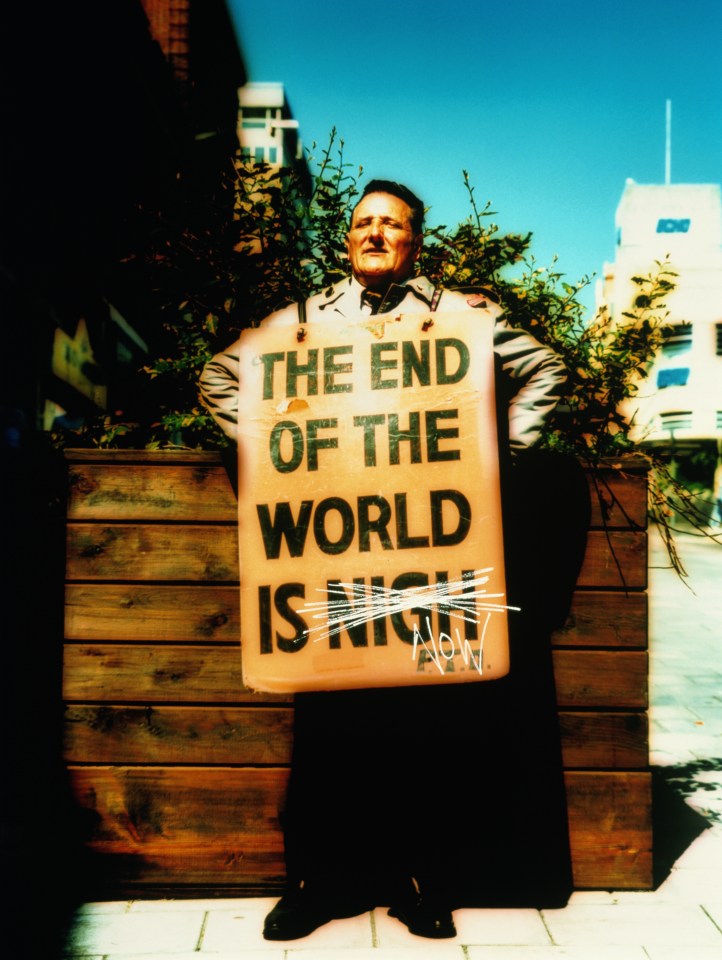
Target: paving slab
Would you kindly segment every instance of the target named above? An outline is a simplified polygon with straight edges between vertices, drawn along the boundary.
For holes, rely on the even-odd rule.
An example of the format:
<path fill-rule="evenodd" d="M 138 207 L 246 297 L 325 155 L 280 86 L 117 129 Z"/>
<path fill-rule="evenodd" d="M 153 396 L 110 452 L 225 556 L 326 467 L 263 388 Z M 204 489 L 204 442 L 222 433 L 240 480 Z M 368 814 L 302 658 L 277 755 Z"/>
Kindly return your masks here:
<path fill-rule="evenodd" d="M 81 914 L 77 919 L 69 935 L 65 950 L 66 955 L 126 954 L 135 955 L 164 951 L 168 953 L 191 952 L 197 949 L 205 913 L 201 907 L 186 911 L 156 912 L 129 912 L 97 911 Z"/>
<path fill-rule="evenodd" d="M 286 960 L 335 960 L 340 951 L 351 960 L 466 960 L 466 954 L 463 946 L 452 941 L 432 941 L 415 938 L 418 945 L 403 947 L 373 947 L 345 949 L 341 943 L 336 949 L 323 948 L 311 949 L 300 948 L 288 950 Z M 245 955 L 239 960 L 246 960 Z"/>
<path fill-rule="evenodd" d="M 692 956 L 688 948 L 682 947 L 652 947 L 647 950 L 648 960 L 722 960 L 722 947 L 696 947 Z M 610 958 L 610 960 L 616 960 L 616 958 Z"/>
<path fill-rule="evenodd" d="M 286 960 L 288 951 L 277 946 L 264 950 L 245 949 L 244 945 L 240 945 L 230 952 L 221 952 L 207 953 L 194 951 L 190 953 L 179 953 L 162 951 L 157 953 L 143 954 L 142 960 L 204 960 L 246 960 Z M 141 960 L 139 954 L 108 954 L 99 960 Z M 325 951 L 326 960 L 330 960 L 329 951 Z"/>
<path fill-rule="evenodd" d="M 615 946 L 612 953 L 608 946 L 576 946 L 568 947 L 548 945 L 543 947 L 539 946 L 503 946 L 499 947 L 471 946 L 467 951 L 468 960 L 649 960 L 648 955 L 642 947 Z"/>
<path fill-rule="evenodd" d="M 685 947 L 692 950 L 702 946 L 722 946 L 722 932 L 698 904 L 658 902 L 646 904 L 639 902 L 621 902 L 613 905 L 580 905 L 552 911 L 543 911 L 544 918 L 555 944 L 567 946 L 581 945 L 642 946 L 646 949 L 652 946 L 664 946 Z M 694 955 L 690 954 L 687 960 L 694 960 Z"/>
<path fill-rule="evenodd" d="M 265 941 L 262 934 L 263 920 L 274 900 L 239 900 L 232 909 L 208 911 L 200 945 L 201 954 L 228 951 L 242 944 L 246 948 L 259 950 L 279 947 L 279 942 Z M 371 916 L 367 913 L 356 917 L 333 921 L 319 928 L 307 937 L 300 940 L 283 941 L 281 945 L 287 950 L 295 947 L 327 949 L 341 945 L 347 950 L 374 946 Z"/>

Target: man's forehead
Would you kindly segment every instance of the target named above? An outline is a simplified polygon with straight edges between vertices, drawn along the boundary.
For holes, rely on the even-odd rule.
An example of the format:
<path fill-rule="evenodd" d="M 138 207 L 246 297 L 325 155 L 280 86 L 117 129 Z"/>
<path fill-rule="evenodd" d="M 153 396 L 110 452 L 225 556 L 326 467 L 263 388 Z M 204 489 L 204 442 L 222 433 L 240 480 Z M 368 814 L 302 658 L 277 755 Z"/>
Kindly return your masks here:
<path fill-rule="evenodd" d="M 403 200 L 395 195 L 380 191 L 370 193 L 361 199 L 353 211 L 352 222 L 356 222 L 360 217 L 364 217 L 369 215 L 392 216 L 410 221 L 412 216 L 411 207 Z"/>

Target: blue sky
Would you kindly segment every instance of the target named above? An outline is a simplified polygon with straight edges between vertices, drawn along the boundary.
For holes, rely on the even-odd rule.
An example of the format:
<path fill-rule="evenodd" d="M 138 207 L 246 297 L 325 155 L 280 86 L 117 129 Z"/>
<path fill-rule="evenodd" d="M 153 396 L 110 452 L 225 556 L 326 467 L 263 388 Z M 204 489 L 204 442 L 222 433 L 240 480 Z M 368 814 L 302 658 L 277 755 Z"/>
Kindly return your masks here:
<path fill-rule="evenodd" d="M 557 266 L 570 281 L 600 270 L 614 255 L 614 215 L 627 177 L 646 184 L 665 181 L 665 101 L 672 101 L 672 182 L 720 183 L 722 174 L 722 0 L 614 0 L 585 4 L 579 0 L 518 1 L 508 7 L 485 0 L 445 0 L 366 4 L 327 0 L 313 2 L 229 0 L 250 80 L 283 82 L 306 147 L 325 145 L 334 125 L 345 142 L 345 159 L 364 168 L 362 180 L 374 176 L 403 180 L 430 205 L 429 223 L 453 225 L 470 213 L 461 171 L 467 169 L 480 207 L 490 200 L 500 229 L 534 233 L 532 253 L 542 267 L 558 256 Z M 592 305 L 592 291 L 582 299 Z"/>

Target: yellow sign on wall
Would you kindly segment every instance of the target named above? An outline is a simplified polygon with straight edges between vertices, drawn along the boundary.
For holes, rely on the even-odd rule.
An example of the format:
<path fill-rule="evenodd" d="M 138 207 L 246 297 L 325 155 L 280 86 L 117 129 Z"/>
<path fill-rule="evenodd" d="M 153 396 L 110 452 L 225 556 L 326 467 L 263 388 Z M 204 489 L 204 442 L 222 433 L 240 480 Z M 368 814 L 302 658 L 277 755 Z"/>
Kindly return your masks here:
<path fill-rule="evenodd" d="M 241 338 L 239 414 L 239 524 L 241 587 L 241 629 L 244 683 L 252 689 L 280 692 L 496 679 L 508 672 L 508 644 L 494 393 L 493 320 L 471 312 L 327 322 L 246 331 Z"/>
<path fill-rule="evenodd" d="M 103 410 L 107 408 L 107 387 L 102 384 L 97 384 L 86 375 L 85 369 L 87 365 L 96 366 L 86 322 L 81 318 L 78 323 L 75 334 L 71 337 L 59 328 L 55 329 L 51 365 L 53 374 L 85 396 Z"/>

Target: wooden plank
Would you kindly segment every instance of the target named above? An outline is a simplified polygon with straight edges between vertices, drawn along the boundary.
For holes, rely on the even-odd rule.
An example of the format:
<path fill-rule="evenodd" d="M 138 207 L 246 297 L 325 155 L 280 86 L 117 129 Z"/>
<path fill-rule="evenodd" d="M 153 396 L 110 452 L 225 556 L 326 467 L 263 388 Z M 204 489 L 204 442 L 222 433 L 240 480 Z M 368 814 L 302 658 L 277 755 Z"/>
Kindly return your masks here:
<path fill-rule="evenodd" d="M 239 588 L 235 586 L 202 586 L 180 584 L 164 585 L 91 583 L 79 584 L 66 584 L 65 607 L 65 635 L 68 640 L 146 641 L 239 642 L 240 632 Z"/>
<path fill-rule="evenodd" d="M 574 771 L 565 774 L 569 815 L 570 840 L 572 851 L 574 885 L 576 889 L 651 889 L 653 883 L 651 774 L 647 772 L 612 773 Z"/>
<path fill-rule="evenodd" d="M 66 644 L 64 651 L 63 696 L 66 701 L 106 701 L 148 703 L 187 702 L 206 703 L 255 703 L 289 700 L 287 695 L 250 692 L 242 685 L 240 647 L 211 648 L 162 646 L 84 645 Z"/>
<path fill-rule="evenodd" d="M 124 524 L 68 524 L 67 555 L 67 580 L 84 580 L 138 581 L 147 580 L 200 581 L 238 581 L 237 530 L 235 526 Z M 585 560 L 576 585 L 586 588 L 595 587 L 641 589 L 646 588 L 646 534 L 641 531 L 589 531 Z"/>
<path fill-rule="evenodd" d="M 284 875 L 282 841 L 278 816 L 285 793 L 288 772 L 280 768 L 229 769 L 225 768 L 97 767 L 69 767 L 72 789 L 79 806 L 90 813 L 95 827 L 90 847 L 115 859 L 117 878 L 143 884 L 254 884 L 279 881 Z M 648 773 L 567 772 L 566 779 L 575 888 L 585 889 L 650 889 L 652 884 L 651 777 Z"/>
<path fill-rule="evenodd" d="M 237 641 L 240 634 L 239 591 L 237 586 L 168 584 L 93 583 L 68 583 L 66 589 L 65 636 L 70 640 L 107 641 L 135 640 L 148 641 Z M 570 615 L 564 628 L 554 634 L 553 643 L 564 646 L 594 646 L 647 647 L 647 596 L 643 593 L 585 591 L 574 593 Z"/>
<path fill-rule="evenodd" d="M 99 853 L 107 855 L 117 866 L 114 871 L 118 879 L 147 883 L 234 883 L 241 887 L 265 881 L 277 883 L 284 875 L 283 845 L 278 815 L 286 790 L 287 770 L 276 768 L 230 769 L 226 768 L 100 767 L 70 767 L 69 776 L 76 802 L 98 822 L 89 846 Z"/>
<path fill-rule="evenodd" d="M 594 712 L 578 713 L 561 710 L 559 716 L 564 768 L 603 769 L 646 769 L 648 765 L 648 718 L 644 712 Z"/>
<path fill-rule="evenodd" d="M 71 450 L 63 451 L 69 466 L 68 516 L 72 519 L 166 519 L 172 510 L 176 519 L 235 521 L 237 517 L 236 499 L 221 454 L 211 451 Z M 603 462 L 597 469 L 585 468 L 590 489 L 592 513 L 590 526 L 602 528 L 644 528 L 647 524 L 647 462 L 640 457 L 626 457 L 621 461 Z"/>
<path fill-rule="evenodd" d="M 201 582 L 238 581 L 237 528 L 194 525 L 68 524 L 67 531 L 66 579 L 71 580 L 91 580 L 130 581 L 163 580 Z"/>
<path fill-rule="evenodd" d="M 166 458 L 152 462 L 124 462 L 114 458 L 104 462 L 74 463 L 68 472 L 68 518 L 76 520 L 149 520 L 216 521 L 235 522 L 237 518 L 237 501 L 225 466 L 205 461 L 178 463 Z M 587 471 L 592 512 L 590 526 L 604 528 L 645 528 L 647 524 L 647 475 L 604 469 L 599 471 Z"/>
<path fill-rule="evenodd" d="M 263 707 L 127 706 L 84 704 L 66 706 L 64 726 L 64 754 L 67 763 L 124 764 L 259 764 L 284 765 L 290 762 L 293 712 L 291 706 Z"/>
<path fill-rule="evenodd" d="M 591 513 L 590 528 L 626 528 L 643 529 L 647 527 L 647 514 L 648 504 L 646 472 L 637 473 L 623 470 L 601 469 L 597 471 L 586 470 L 590 491 Z"/>
<path fill-rule="evenodd" d="M 557 702 L 560 707 L 575 708 L 585 707 L 646 709 L 648 704 L 648 657 L 645 651 L 603 651 L 558 649 L 553 652 L 554 669 L 557 692 Z"/>
<path fill-rule="evenodd" d="M 63 697 L 69 701 L 160 703 L 236 703 L 242 697 L 260 698 L 262 694 L 249 694 L 242 685 L 240 648 L 234 647 L 152 645 L 65 644 Z M 564 707 L 645 708 L 647 701 L 647 657 L 644 651 L 597 651 L 560 649 L 553 651 L 558 703 Z"/>
<path fill-rule="evenodd" d="M 75 463 L 69 471 L 67 516 L 73 520 L 131 520 L 216 521 L 237 522 L 237 501 L 224 466 L 200 462 L 196 464 L 126 463 L 113 461 L 108 463 Z"/>
<path fill-rule="evenodd" d="M 620 470 L 586 470 L 592 511 L 589 527 L 599 527 L 603 529 L 627 528 L 644 530 L 647 525 L 647 473 L 632 473 Z"/>
<path fill-rule="evenodd" d="M 191 465 L 206 464 L 212 466 L 222 466 L 225 457 L 219 451 L 182 449 L 181 448 L 156 450 L 138 449 L 65 448 L 63 452 L 64 460 L 73 465 L 85 463 L 96 464 L 153 464 L 159 467 L 171 467 L 175 465 Z"/>
<path fill-rule="evenodd" d="M 118 764 L 151 763 L 178 764 L 266 764 L 281 765 L 290 763 L 292 732 L 292 710 L 290 706 L 248 708 L 231 706 L 215 707 L 147 705 L 79 704 L 65 707 L 65 760 L 70 763 Z M 641 769 L 647 766 L 647 717 L 639 713 L 577 713 L 561 712 L 560 720 L 565 767 Z"/>
<path fill-rule="evenodd" d="M 642 531 L 612 531 L 590 530 L 588 534 L 586 554 L 577 582 L 577 587 L 590 588 L 612 588 L 645 589 L 647 585 L 647 548 L 646 533 Z"/>
<path fill-rule="evenodd" d="M 643 592 L 636 593 L 619 591 L 609 592 L 578 590 L 573 595 L 571 609 L 564 627 L 553 634 L 552 642 L 558 646 L 634 647 L 647 648 L 648 606 L 647 594 Z"/>

